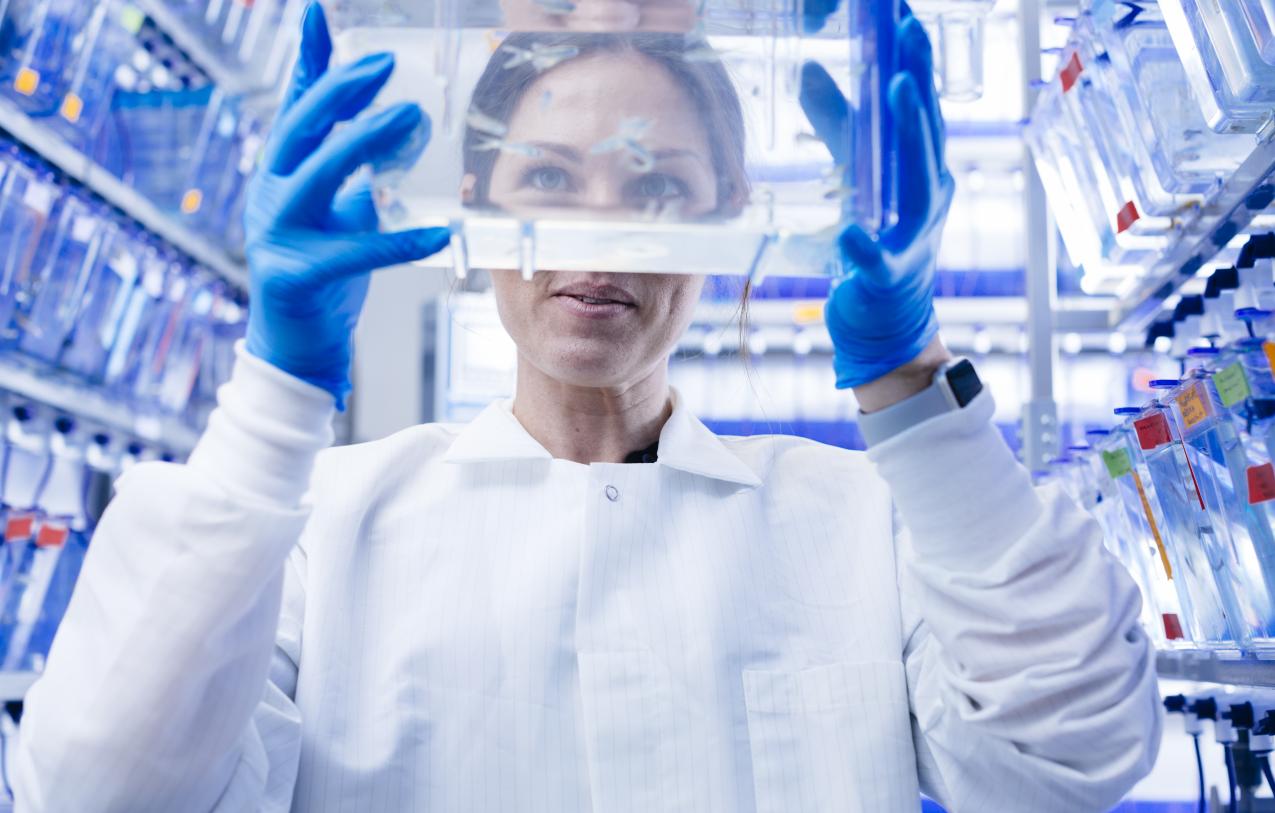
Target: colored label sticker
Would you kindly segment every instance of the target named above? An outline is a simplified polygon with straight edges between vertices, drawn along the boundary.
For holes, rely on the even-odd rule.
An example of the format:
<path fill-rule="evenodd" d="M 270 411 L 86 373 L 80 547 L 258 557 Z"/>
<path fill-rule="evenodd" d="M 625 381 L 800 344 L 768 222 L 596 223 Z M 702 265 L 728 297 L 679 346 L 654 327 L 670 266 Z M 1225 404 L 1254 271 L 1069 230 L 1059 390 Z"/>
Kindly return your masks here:
<path fill-rule="evenodd" d="M 43 523 L 40 528 L 35 541 L 37 546 L 42 547 L 56 547 L 64 544 L 69 534 L 69 530 L 66 526 L 59 523 Z"/>
<path fill-rule="evenodd" d="M 17 74 L 14 81 L 14 88 L 20 94 L 26 96 L 33 96 L 38 89 L 40 82 L 40 73 L 28 67 L 23 67 Z"/>
<path fill-rule="evenodd" d="M 5 530 L 5 542 L 12 542 L 30 538 L 33 532 L 35 518 L 32 514 L 25 515 L 15 515 L 7 518 Z"/>
<path fill-rule="evenodd" d="M 1165 634 L 1167 640 L 1180 640 L 1185 638 L 1179 619 L 1176 613 L 1163 613 L 1162 618 Z"/>
<path fill-rule="evenodd" d="M 1253 505 L 1268 501 L 1275 500 L 1275 467 L 1270 463 L 1249 467 L 1247 471 L 1248 497 L 1248 504 Z"/>
<path fill-rule="evenodd" d="M 1251 387 L 1241 362 L 1235 362 L 1214 375 L 1214 383 L 1219 395 L 1219 399 L 1224 406 L 1230 407 L 1243 401 L 1252 394 Z"/>
<path fill-rule="evenodd" d="M 52 208 L 55 192 L 54 187 L 38 182 L 32 182 L 27 187 L 23 195 L 23 205 L 42 216 L 47 217 Z"/>
<path fill-rule="evenodd" d="M 1104 463 L 1109 474 L 1113 479 L 1117 479 L 1128 474 L 1132 471 L 1132 464 L 1128 452 L 1123 449 L 1119 449 L 1112 451 L 1103 451 L 1102 456 Z"/>
<path fill-rule="evenodd" d="M 192 215 L 198 212 L 202 206 L 203 198 L 203 194 L 201 190 L 197 189 L 189 189 L 183 196 L 181 202 L 181 213 L 188 215 Z"/>
<path fill-rule="evenodd" d="M 1130 200 L 1120 209 L 1116 216 L 1117 228 L 1117 233 L 1123 233 L 1129 230 L 1141 217 L 1135 202 Z"/>
<path fill-rule="evenodd" d="M 1134 427 L 1142 450 L 1152 450 L 1172 441 L 1171 435 L 1167 419 L 1162 413 L 1157 412 L 1134 422 Z"/>
<path fill-rule="evenodd" d="M 94 218 L 86 216 L 79 216 L 73 221 L 71 232 L 71 239 L 80 243 L 88 243 L 93 237 L 97 229 L 99 222 Z"/>
<path fill-rule="evenodd" d="M 1210 411 L 1208 398 L 1202 387 L 1202 383 L 1197 381 L 1184 389 L 1178 396 L 1176 401 L 1184 424 L 1187 428 L 1193 427 L 1210 417 Z"/>
<path fill-rule="evenodd" d="M 1060 82 L 1064 93 L 1068 92 L 1073 88 L 1084 69 L 1084 67 L 1077 53 L 1073 52 L 1070 58 L 1064 67 L 1060 72 Z"/>
<path fill-rule="evenodd" d="M 1267 359 L 1270 368 L 1273 374 L 1275 374 L 1275 343 L 1269 342 L 1263 342 L 1263 350 Z"/>
<path fill-rule="evenodd" d="M 795 324 L 802 325 L 811 325 L 822 324 L 825 318 L 824 305 L 821 301 L 816 303 L 805 303 L 794 306 L 793 313 L 793 319 Z"/>
<path fill-rule="evenodd" d="M 131 34 L 137 34 L 143 26 L 146 16 L 140 9 L 132 5 L 124 5 L 119 12 L 118 20 L 120 27 Z"/>
<path fill-rule="evenodd" d="M 61 116 L 67 121 L 74 124 L 79 122 L 83 113 L 84 107 L 84 103 L 82 98 L 78 94 L 71 92 L 64 97 L 60 110 Z"/>

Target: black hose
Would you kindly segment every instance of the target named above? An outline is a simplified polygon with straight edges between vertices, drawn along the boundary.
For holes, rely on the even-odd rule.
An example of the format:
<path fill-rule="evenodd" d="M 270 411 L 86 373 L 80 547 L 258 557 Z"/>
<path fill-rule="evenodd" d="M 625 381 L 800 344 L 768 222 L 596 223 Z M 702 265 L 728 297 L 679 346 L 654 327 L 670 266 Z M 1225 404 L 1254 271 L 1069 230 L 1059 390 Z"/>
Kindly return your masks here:
<path fill-rule="evenodd" d="M 1225 761 L 1227 770 L 1229 791 L 1228 813 L 1238 813 L 1237 792 L 1237 787 L 1233 754 L 1229 745 L 1224 745 Z"/>
<path fill-rule="evenodd" d="M 1198 799 L 1197 813 L 1206 813 L 1206 801 L 1205 778 L 1200 741 L 1200 736 L 1198 733 L 1192 735 L 1197 768 L 1199 794 Z"/>

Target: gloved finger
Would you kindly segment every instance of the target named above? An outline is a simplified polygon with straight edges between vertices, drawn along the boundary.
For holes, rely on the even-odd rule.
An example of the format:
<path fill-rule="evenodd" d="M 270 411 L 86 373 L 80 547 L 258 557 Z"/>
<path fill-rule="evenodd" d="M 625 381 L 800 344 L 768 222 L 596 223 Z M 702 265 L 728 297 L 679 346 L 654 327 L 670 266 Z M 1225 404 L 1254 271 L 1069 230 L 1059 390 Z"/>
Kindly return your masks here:
<path fill-rule="evenodd" d="M 324 142 L 302 165 L 294 175 L 297 185 L 291 198 L 300 206 L 311 207 L 319 200 L 325 205 L 331 203 L 344 182 L 362 166 L 393 157 L 418 139 L 428 141 L 430 122 L 419 106 L 411 103 L 400 103 L 374 115 L 357 120 Z"/>
<path fill-rule="evenodd" d="M 882 272 L 884 264 L 880 245 L 878 241 L 857 225 L 850 225 L 840 234 L 839 243 L 844 263 L 854 273 L 866 274 L 870 277 L 878 277 Z"/>
<path fill-rule="evenodd" d="M 338 193 L 332 206 L 330 216 L 330 228 L 335 231 L 360 233 L 377 230 L 379 220 L 374 201 L 371 180 L 367 177 L 359 177 Z"/>
<path fill-rule="evenodd" d="M 316 264 L 308 273 L 310 283 L 319 285 L 351 279 L 381 269 L 424 259 L 437 253 L 449 245 L 452 233 L 446 228 L 427 228 L 394 233 L 373 233 L 360 236 L 352 247 Z"/>
<path fill-rule="evenodd" d="M 317 2 L 311 2 L 306 9 L 302 24 L 302 36 L 299 54 L 286 95 L 280 110 L 280 116 L 293 107 L 296 103 L 318 80 L 327 71 L 332 51 L 332 43 L 323 7 Z"/>
<path fill-rule="evenodd" d="M 803 65 L 801 83 L 800 102 L 817 135 L 827 146 L 837 166 L 844 167 L 849 164 L 849 153 L 853 143 L 850 130 L 851 114 L 849 104 L 833 79 L 820 64 L 808 62 Z"/>
<path fill-rule="evenodd" d="M 890 83 L 888 100 L 895 124 L 894 130 L 897 142 L 896 162 L 899 220 L 891 229 L 892 235 L 905 244 L 922 231 L 929 223 L 936 188 L 940 180 L 940 171 L 933 148 L 934 141 L 928 112 L 922 108 L 920 94 L 912 75 L 899 72 Z"/>
<path fill-rule="evenodd" d="M 913 12 L 910 7 L 910 6 L 906 0 L 900 0 L 900 20 L 904 20 L 909 17 L 913 17 Z"/>
<path fill-rule="evenodd" d="M 802 24 L 805 33 L 812 34 L 822 30 L 826 23 L 828 17 L 834 13 L 839 5 L 840 0 L 805 0 L 803 12 Z"/>
<path fill-rule="evenodd" d="M 394 68 L 394 58 L 390 53 L 369 55 L 350 65 L 326 72 L 278 122 L 266 148 L 264 165 L 269 173 L 288 176 L 322 143 L 337 123 L 351 119 L 367 108 L 388 80 Z"/>
<path fill-rule="evenodd" d="M 899 46 L 901 53 L 900 61 L 901 69 L 912 76 L 920 93 L 922 105 L 930 117 L 934 136 L 933 148 L 938 162 L 941 166 L 944 161 L 945 139 L 945 126 L 938 94 L 934 79 L 934 58 L 932 45 L 923 25 L 914 17 L 907 17 L 899 28 Z"/>

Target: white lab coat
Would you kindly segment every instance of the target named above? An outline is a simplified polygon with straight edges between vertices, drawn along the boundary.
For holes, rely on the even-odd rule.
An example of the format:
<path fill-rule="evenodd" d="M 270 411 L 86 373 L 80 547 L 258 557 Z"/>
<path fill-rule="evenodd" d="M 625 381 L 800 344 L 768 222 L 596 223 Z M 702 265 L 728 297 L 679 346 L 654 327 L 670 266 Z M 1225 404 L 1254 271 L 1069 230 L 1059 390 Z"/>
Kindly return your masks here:
<path fill-rule="evenodd" d="M 579 464 L 553 459 L 499 403 L 466 426 L 423 425 L 378 442 L 330 451 L 331 398 L 241 353 L 238 368 L 188 465 L 139 465 L 120 480 L 117 499 L 101 523 L 47 670 L 30 693 L 14 778 L 22 811 L 649 811 L 888 812 L 917 810 L 922 789 L 956 813 L 1106 811 L 1153 763 L 1160 723 L 1153 667 L 1134 584 L 1105 551 L 1097 526 L 1057 490 L 1034 491 L 991 424 L 991 397 L 905 432 L 864 456 L 789 437 L 716 438 L 679 403 L 662 432 L 657 465 Z"/>

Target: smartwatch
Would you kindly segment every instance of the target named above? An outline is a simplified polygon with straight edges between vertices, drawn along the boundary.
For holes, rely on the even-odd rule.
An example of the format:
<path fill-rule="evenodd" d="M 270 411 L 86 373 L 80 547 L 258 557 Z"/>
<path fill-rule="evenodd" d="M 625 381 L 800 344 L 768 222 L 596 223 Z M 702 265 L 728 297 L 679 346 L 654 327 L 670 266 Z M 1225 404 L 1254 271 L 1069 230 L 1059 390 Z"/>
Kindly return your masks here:
<path fill-rule="evenodd" d="M 930 387 L 911 397 L 877 412 L 859 414 L 859 427 L 869 447 L 876 445 L 929 419 L 964 408 L 982 392 L 983 385 L 973 365 L 968 359 L 958 358 L 939 368 Z"/>

